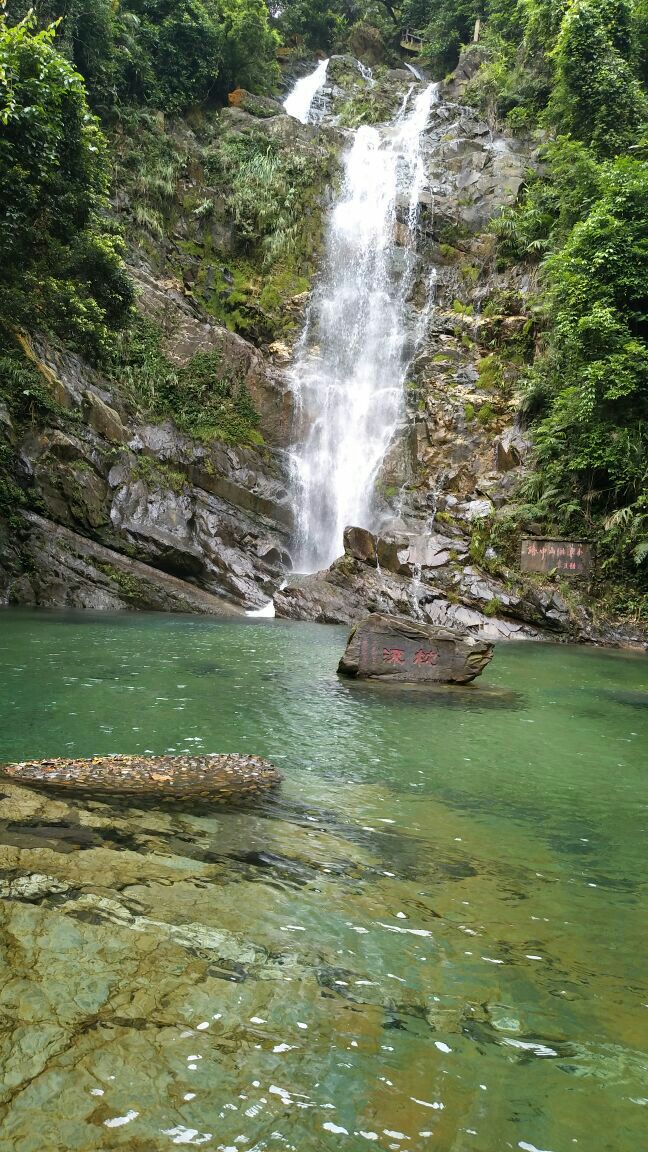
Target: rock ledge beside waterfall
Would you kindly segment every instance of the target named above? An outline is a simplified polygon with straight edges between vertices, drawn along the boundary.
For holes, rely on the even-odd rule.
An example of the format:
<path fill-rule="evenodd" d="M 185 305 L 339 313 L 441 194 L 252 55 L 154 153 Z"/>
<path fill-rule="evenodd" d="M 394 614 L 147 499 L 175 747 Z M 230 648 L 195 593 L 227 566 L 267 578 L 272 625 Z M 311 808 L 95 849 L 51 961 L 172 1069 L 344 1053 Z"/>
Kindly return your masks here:
<path fill-rule="evenodd" d="M 572 641 L 618 645 L 641 646 L 642 638 L 595 622 L 577 596 L 565 596 L 557 586 L 534 577 L 523 577 L 507 569 L 495 577 L 470 562 L 468 542 L 464 536 L 429 532 L 421 534 L 407 533 L 380 536 L 352 526 L 345 531 L 345 553 L 326 570 L 314 574 L 297 576 L 273 596 L 277 617 L 333 624 L 353 624 L 371 612 L 391 616 L 404 616 L 424 624 L 459 631 L 487 641 L 518 640 Z"/>

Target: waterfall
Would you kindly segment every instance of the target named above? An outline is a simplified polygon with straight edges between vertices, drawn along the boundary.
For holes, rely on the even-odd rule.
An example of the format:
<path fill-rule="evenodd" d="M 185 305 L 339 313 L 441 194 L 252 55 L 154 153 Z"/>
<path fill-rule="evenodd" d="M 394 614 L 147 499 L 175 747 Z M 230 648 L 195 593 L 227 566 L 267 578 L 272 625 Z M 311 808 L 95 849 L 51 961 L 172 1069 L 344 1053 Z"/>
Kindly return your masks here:
<path fill-rule="evenodd" d="M 423 78 L 421 73 L 412 65 L 408 61 L 403 61 L 404 67 L 414 76 L 417 81 L 421 81 Z"/>
<path fill-rule="evenodd" d="M 287 114 L 297 119 L 304 124 L 308 123 L 311 116 L 311 110 L 315 97 L 326 81 L 326 76 L 329 60 L 327 59 L 319 64 L 315 71 L 299 80 L 284 102 L 283 106 Z"/>
<path fill-rule="evenodd" d="M 437 85 L 430 85 L 411 102 L 413 86 L 391 125 L 357 128 L 351 148 L 346 154 L 344 184 L 329 221 L 323 270 L 312 300 L 305 330 L 297 349 L 292 378 L 304 440 L 291 453 L 297 528 L 295 567 L 307 573 L 328 566 L 342 551 L 343 529 L 351 524 L 372 528 L 374 482 L 396 428 L 404 413 L 403 383 L 419 332 L 409 300 L 416 272 L 416 238 L 420 196 L 426 181 L 421 144 L 432 102 L 437 99 Z"/>

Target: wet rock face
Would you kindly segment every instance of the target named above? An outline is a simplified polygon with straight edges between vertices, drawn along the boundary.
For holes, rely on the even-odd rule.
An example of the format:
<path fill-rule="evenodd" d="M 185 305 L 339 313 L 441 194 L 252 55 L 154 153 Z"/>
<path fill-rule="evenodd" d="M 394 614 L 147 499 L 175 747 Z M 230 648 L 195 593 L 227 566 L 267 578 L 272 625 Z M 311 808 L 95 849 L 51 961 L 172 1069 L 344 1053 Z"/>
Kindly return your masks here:
<path fill-rule="evenodd" d="M 93 794 L 100 796 L 126 796 L 142 798 L 205 799 L 223 802 L 268 789 L 282 780 L 281 773 L 267 761 L 252 756 L 214 755 L 148 757 L 119 755 L 84 759 L 57 758 L 8 764 L 0 768 L 0 775 L 13 781 L 32 787 Z"/>
<path fill-rule="evenodd" d="M 365 529 L 351 526 L 344 530 L 344 547 L 345 553 L 362 562 L 375 566 L 377 559 L 377 539 L 374 534 Z"/>
<path fill-rule="evenodd" d="M 29 346 L 61 409 L 40 426 L 11 430 L 11 444 L 39 514 L 25 512 L 21 533 L 0 545 L 0 603 L 116 610 L 123 608 L 229 613 L 228 604 L 254 608 L 263 606 L 291 564 L 289 551 L 292 517 L 283 453 L 279 449 L 198 441 L 180 432 L 170 419 L 161 424 L 140 423 L 107 382 L 72 353 L 62 353 L 40 338 Z M 176 307 L 177 363 L 183 362 L 200 349 L 218 349 L 224 361 L 246 379 L 250 390 L 267 388 L 268 409 L 274 414 L 264 428 L 270 440 L 290 418 L 257 350 L 235 335 L 195 317 L 187 305 Z M 163 291 L 149 285 L 141 294 L 151 316 Z"/>
<path fill-rule="evenodd" d="M 414 621 L 462 631 L 484 640 L 589 638 L 589 621 L 583 610 L 571 610 L 556 589 L 547 590 L 508 574 L 506 580 L 493 577 L 468 563 L 468 540 L 454 527 L 447 534 L 427 532 L 375 535 L 363 529 L 349 528 L 345 534 L 345 554 L 326 571 L 303 577 L 274 594 L 277 616 L 327 623 L 354 623 L 368 612 L 407 617 Z"/>
<path fill-rule="evenodd" d="M 344 654 L 338 667 L 338 672 L 354 678 L 413 683 L 448 683 L 467 684 L 479 676 L 494 654 L 492 645 L 466 634 L 415 622 L 409 619 L 384 615 L 375 613 L 359 622 L 352 631 Z"/>

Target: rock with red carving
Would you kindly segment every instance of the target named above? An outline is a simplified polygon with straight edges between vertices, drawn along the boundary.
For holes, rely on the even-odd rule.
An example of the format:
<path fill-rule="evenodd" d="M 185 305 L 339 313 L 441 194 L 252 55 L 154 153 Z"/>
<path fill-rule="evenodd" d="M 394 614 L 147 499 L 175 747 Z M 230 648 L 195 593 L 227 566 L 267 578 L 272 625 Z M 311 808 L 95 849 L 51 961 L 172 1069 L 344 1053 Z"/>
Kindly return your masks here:
<path fill-rule="evenodd" d="M 355 625 L 350 634 L 346 649 L 338 667 L 338 672 L 351 677 L 363 679 L 376 679 L 406 683 L 445 683 L 468 684 L 480 675 L 493 656 L 493 645 L 466 633 L 420 623 L 410 619 L 373 613 Z"/>

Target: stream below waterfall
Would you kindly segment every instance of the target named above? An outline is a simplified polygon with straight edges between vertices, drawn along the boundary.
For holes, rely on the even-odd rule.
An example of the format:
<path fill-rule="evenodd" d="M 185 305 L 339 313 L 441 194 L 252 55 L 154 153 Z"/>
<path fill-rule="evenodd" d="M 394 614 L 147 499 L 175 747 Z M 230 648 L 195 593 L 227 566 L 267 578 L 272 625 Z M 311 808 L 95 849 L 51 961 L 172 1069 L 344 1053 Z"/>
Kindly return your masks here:
<path fill-rule="evenodd" d="M 276 794 L 246 809 L 162 809 L 57 798 L 0 782 L 0 961 L 0 1152 L 156 1152 L 187 1144 L 219 1152 L 239 1150 L 441 1152 L 579 1152 L 627 1152 L 645 1147 L 648 995 L 645 964 L 648 911 L 645 866 L 648 670 L 642 656 L 565 646 L 503 645 L 477 687 L 423 693 L 341 681 L 335 671 L 347 630 L 277 621 L 5 611 L 0 614 L 0 760 L 120 752 L 255 751 L 280 766 L 286 778 Z"/>

